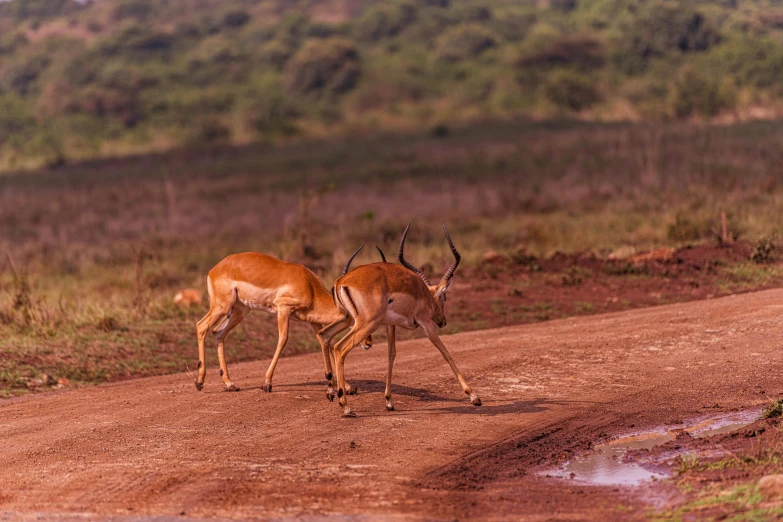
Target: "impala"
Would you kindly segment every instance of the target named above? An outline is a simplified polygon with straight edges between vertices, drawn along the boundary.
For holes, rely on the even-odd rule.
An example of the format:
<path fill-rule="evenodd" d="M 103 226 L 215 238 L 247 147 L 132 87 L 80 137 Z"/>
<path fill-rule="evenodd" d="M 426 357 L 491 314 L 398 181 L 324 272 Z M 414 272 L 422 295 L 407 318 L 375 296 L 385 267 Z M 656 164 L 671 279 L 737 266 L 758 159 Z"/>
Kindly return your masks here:
<path fill-rule="evenodd" d="M 418 269 L 404 259 L 404 243 L 411 224 L 403 232 L 397 258 L 403 266 L 383 262 L 360 266 L 335 281 L 333 292 L 338 309 L 345 312 L 353 319 L 354 323 L 348 333 L 334 345 L 335 370 L 338 388 L 337 394 L 345 416 L 355 416 L 347 403 L 346 383 L 344 379 L 344 362 L 347 355 L 359 342 L 382 325 L 386 325 L 388 341 L 388 368 L 385 392 L 386 408 L 391 411 L 394 407 L 391 395 L 392 370 L 396 352 L 395 327 L 413 329 L 421 327 L 429 339 L 441 353 L 450 366 L 471 403 L 477 406 L 481 405 L 480 399 L 470 388 L 438 334 L 437 329 L 446 326 L 445 311 L 446 293 L 461 258 L 451 239 L 447 229 L 443 226 L 447 241 L 455 259 L 438 284 L 433 286 Z M 329 326 L 319 332 L 328 345 L 337 329 Z"/>
<path fill-rule="evenodd" d="M 199 350 L 198 376 L 194 384 L 198 390 L 202 390 L 206 374 L 205 357 L 205 337 L 211 329 L 218 341 L 217 350 L 222 380 L 228 391 L 240 390 L 230 380 L 224 352 L 224 341 L 229 332 L 253 309 L 262 310 L 277 315 L 279 337 L 274 355 L 265 376 L 264 391 L 271 392 L 274 370 L 288 339 L 289 323 L 291 319 L 309 323 L 316 335 L 323 353 L 326 379 L 330 382 L 326 397 L 333 398 L 332 354 L 319 332 L 325 325 L 335 333 L 347 329 L 352 320 L 348 314 L 338 309 L 331 295 L 319 277 L 306 267 L 300 264 L 286 262 L 265 254 L 249 252 L 229 255 L 208 271 L 207 286 L 210 302 L 209 312 L 196 324 Z M 361 343 L 368 349 L 372 343 L 369 333 Z M 344 275 L 361 248 L 352 255 L 344 271 Z M 356 389 L 348 386 L 349 393 L 355 393 Z"/>

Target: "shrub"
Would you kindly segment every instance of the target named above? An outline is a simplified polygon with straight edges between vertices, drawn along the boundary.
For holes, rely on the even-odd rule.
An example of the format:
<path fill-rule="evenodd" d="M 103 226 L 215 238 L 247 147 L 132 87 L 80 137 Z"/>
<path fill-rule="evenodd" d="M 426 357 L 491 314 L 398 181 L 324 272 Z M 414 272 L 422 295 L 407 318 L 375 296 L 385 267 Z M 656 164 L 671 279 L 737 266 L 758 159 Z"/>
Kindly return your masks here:
<path fill-rule="evenodd" d="M 399 1 L 395 2 L 382 3 L 366 10 L 355 24 L 357 37 L 361 40 L 370 41 L 377 41 L 395 36 L 416 19 L 416 5 L 409 1 Z"/>
<path fill-rule="evenodd" d="M 564 36 L 557 39 L 540 49 L 526 54 L 517 60 L 516 64 L 520 67 L 544 68 L 562 66 L 567 66 L 587 70 L 598 68 L 604 65 L 605 59 L 603 45 L 596 39 L 589 35 L 576 35 L 572 36 Z"/>
<path fill-rule="evenodd" d="M 240 27 L 244 25 L 250 21 L 251 17 L 246 11 L 240 10 L 231 10 L 224 14 L 222 22 L 223 26 L 227 28 L 236 28 Z"/>
<path fill-rule="evenodd" d="M 272 41 L 267 43 L 261 48 L 261 55 L 262 59 L 270 64 L 277 70 L 282 70 L 285 64 L 293 54 L 292 48 L 277 40 Z"/>
<path fill-rule="evenodd" d="M 523 13 L 511 13 L 496 17 L 491 24 L 492 31 L 507 41 L 516 42 L 523 40 L 530 29 L 535 25 L 537 18 L 535 12 L 527 12 Z"/>
<path fill-rule="evenodd" d="M 358 53 L 352 42 L 338 38 L 323 40 L 308 40 L 287 64 L 285 72 L 285 86 L 294 93 L 300 95 L 338 95 L 348 91 L 356 86 L 360 73 Z"/>
<path fill-rule="evenodd" d="M 691 241 L 700 239 L 703 235 L 705 231 L 703 227 L 696 223 L 685 215 L 678 213 L 675 218 L 675 223 L 668 225 L 667 235 L 670 240 L 675 241 Z"/>
<path fill-rule="evenodd" d="M 628 29 L 627 33 L 630 46 L 634 53 L 645 58 L 664 54 L 671 51 L 688 52 L 705 51 L 720 41 L 720 35 L 706 17 L 700 12 L 688 7 L 666 2 L 651 2 Z"/>
<path fill-rule="evenodd" d="M 734 105 L 734 93 L 730 86 L 724 83 L 719 79 L 702 75 L 702 74 L 690 68 L 683 71 L 675 82 L 673 91 L 672 108 L 676 117 L 683 118 L 696 114 L 704 116 L 714 116 L 724 109 Z"/>
<path fill-rule="evenodd" d="M 114 7 L 111 14 L 112 18 L 116 21 L 128 19 L 133 19 L 139 21 L 146 21 L 153 13 L 153 7 L 149 1 L 150 0 L 125 0 Z"/>
<path fill-rule="evenodd" d="M 5 70 L 0 81 L 0 85 L 6 89 L 24 95 L 28 94 L 33 88 L 39 76 L 49 66 L 49 59 L 44 56 L 36 56 L 22 63 L 12 65 Z"/>
<path fill-rule="evenodd" d="M 578 6 L 578 0 L 550 0 L 550 8 L 557 10 L 566 12 L 575 10 Z"/>
<path fill-rule="evenodd" d="M 585 75 L 568 70 L 560 70 L 549 76 L 544 86 L 544 94 L 546 98 L 560 108 L 575 111 L 579 111 L 588 108 L 600 100 L 599 94 L 591 78 Z"/>
<path fill-rule="evenodd" d="M 438 38 L 437 48 L 437 56 L 440 60 L 453 62 L 477 57 L 487 50 L 495 46 L 497 43 L 491 32 L 487 29 L 479 25 L 473 24 L 466 24 L 451 28 L 446 31 Z"/>
<path fill-rule="evenodd" d="M 752 252 L 750 258 L 754 263 L 766 263 L 772 260 L 772 253 L 776 247 L 769 238 L 762 238 L 755 244 Z"/>
<path fill-rule="evenodd" d="M 196 124 L 196 133 L 194 137 L 195 143 L 206 143 L 210 144 L 227 142 L 231 136 L 231 130 L 219 120 L 217 118 L 207 117 Z"/>
<path fill-rule="evenodd" d="M 783 413 L 783 399 L 777 399 L 776 401 L 767 407 L 762 410 L 762 418 L 769 418 L 780 417 Z"/>
<path fill-rule="evenodd" d="M 31 114 L 29 114 L 23 102 L 18 96 L 12 95 L 4 95 L 0 97 L 0 145 L 14 137 L 18 137 L 25 134 L 34 128 L 35 122 Z"/>

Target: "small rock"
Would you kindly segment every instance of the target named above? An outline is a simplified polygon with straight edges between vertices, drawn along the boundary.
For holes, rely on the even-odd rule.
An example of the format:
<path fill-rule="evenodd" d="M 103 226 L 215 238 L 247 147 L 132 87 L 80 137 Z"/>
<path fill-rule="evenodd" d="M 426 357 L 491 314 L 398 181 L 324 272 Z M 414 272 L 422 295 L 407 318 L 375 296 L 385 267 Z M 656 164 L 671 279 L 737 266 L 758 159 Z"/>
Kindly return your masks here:
<path fill-rule="evenodd" d="M 762 477 L 759 481 L 759 491 L 764 498 L 768 500 L 783 498 L 783 474 L 776 474 L 774 475 L 769 475 Z"/>
<path fill-rule="evenodd" d="M 611 252 L 606 259 L 613 260 L 624 260 L 630 258 L 636 254 L 636 248 L 632 246 L 623 246 Z"/>
<path fill-rule="evenodd" d="M 193 306 L 201 304 L 202 298 L 202 293 L 200 290 L 189 288 L 191 289 L 184 289 L 178 292 L 174 297 L 174 303 L 183 306 Z"/>
<path fill-rule="evenodd" d="M 669 247 L 662 247 L 643 254 L 636 255 L 630 258 L 631 263 L 635 265 L 653 262 L 667 263 L 674 260 L 676 253 L 676 249 Z"/>
<path fill-rule="evenodd" d="M 493 250 L 488 250 L 490 251 L 485 252 L 482 259 L 483 263 L 495 264 L 498 263 L 504 263 L 507 258 L 498 252 Z"/>

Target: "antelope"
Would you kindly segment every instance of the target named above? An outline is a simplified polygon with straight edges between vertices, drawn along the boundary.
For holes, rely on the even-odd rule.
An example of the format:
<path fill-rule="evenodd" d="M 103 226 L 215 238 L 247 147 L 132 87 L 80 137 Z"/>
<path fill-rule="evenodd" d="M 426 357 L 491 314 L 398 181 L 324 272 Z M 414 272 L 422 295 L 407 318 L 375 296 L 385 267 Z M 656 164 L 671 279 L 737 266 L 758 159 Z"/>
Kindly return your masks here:
<path fill-rule="evenodd" d="M 404 244 L 410 227 L 410 223 L 403 233 L 398 252 L 398 259 L 402 266 L 385 262 L 362 265 L 335 280 L 333 292 L 338 309 L 348 314 L 355 322 L 346 335 L 336 343 L 333 349 L 338 390 L 337 394 L 344 416 L 353 417 L 354 413 L 347 404 L 346 383 L 344 379 L 344 364 L 347 354 L 365 337 L 382 325 L 386 325 L 388 341 L 388 368 L 385 392 L 386 408 L 390 411 L 394 410 L 391 392 L 392 369 L 396 353 L 395 327 L 399 327 L 411 330 L 421 327 L 430 341 L 441 353 L 456 376 L 465 394 L 469 396 L 472 405 L 481 406 L 481 399 L 470 388 L 438 334 L 437 329 L 446 326 L 445 307 L 447 290 L 461 258 L 444 224 L 443 229 L 449 246 L 454 257 L 454 261 L 437 285 L 432 285 L 424 275 L 404 259 Z M 337 330 L 329 326 L 319 332 L 328 345 Z"/>
<path fill-rule="evenodd" d="M 349 327 L 352 320 L 344 311 L 338 310 L 332 297 L 320 278 L 304 265 L 286 262 L 265 254 L 249 252 L 229 255 L 210 270 L 207 277 L 207 286 L 210 304 L 209 312 L 196 323 L 199 355 L 198 374 L 195 384 L 198 391 L 202 390 L 206 374 L 205 355 L 205 337 L 211 329 L 218 343 L 217 348 L 221 378 L 228 391 L 239 391 L 230 379 L 224 353 L 224 341 L 229 332 L 253 309 L 262 310 L 277 315 L 279 337 L 274 355 L 265 376 L 264 391 L 271 392 L 274 370 L 288 339 L 289 323 L 291 319 L 309 323 L 318 339 L 324 357 L 325 375 L 328 382 L 327 398 L 334 399 L 331 353 L 319 332 L 326 325 L 334 334 Z M 367 350 L 373 344 L 369 333 L 361 343 Z M 353 254 L 346 266 L 343 274 L 347 273 L 350 264 L 361 248 Z M 347 385 L 347 393 L 355 393 L 356 389 Z"/>

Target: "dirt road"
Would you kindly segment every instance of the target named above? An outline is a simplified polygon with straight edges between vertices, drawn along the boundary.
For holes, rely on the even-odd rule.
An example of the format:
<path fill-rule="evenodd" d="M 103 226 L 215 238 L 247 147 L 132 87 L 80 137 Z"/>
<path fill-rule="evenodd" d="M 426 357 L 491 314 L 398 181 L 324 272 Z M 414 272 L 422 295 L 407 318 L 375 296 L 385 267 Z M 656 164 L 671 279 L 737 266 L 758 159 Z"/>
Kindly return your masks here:
<path fill-rule="evenodd" d="M 531 520 L 629 520 L 651 509 L 633 489 L 585 487 L 543 477 L 536 472 L 606 437 L 708 414 L 759 405 L 783 391 L 783 289 L 717 299 L 444 337 L 456 361 L 485 404 L 471 407 L 438 351 L 424 340 L 399 343 L 394 388 L 397 411 L 386 412 L 382 395 L 386 363 L 385 345 L 376 345 L 368 352 L 356 348 L 347 359 L 346 374 L 361 391 L 349 401 L 359 417 L 343 419 L 336 403 L 327 403 L 319 354 L 282 359 L 271 395 L 260 390 L 268 360 L 231 366 L 233 381 L 243 389 L 238 393 L 222 392 L 216 361 L 211 361 L 204 393 L 197 393 L 188 374 L 181 374 L 0 402 L 0 520 L 79 519 L 161 520 L 302 517 L 313 520 L 361 514 L 391 520 L 504 518 Z"/>

